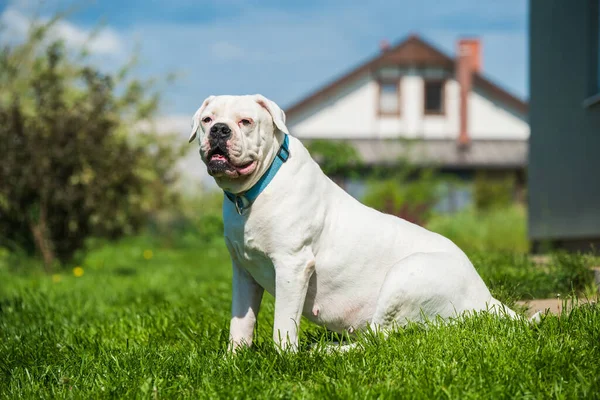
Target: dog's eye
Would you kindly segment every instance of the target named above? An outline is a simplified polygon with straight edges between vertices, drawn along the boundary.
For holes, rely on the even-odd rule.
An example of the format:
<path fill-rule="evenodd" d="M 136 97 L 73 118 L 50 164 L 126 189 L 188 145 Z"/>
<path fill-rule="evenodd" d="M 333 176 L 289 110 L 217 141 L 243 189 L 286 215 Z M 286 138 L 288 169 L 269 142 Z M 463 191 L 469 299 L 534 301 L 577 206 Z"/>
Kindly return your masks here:
<path fill-rule="evenodd" d="M 239 123 L 240 124 L 246 126 L 250 125 L 252 123 L 250 119 L 241 119 Z"/>
<path fill-rule="evenodd" d="M 205 117 L 202 121 L 204 123 L 209 123 L 213 120 L 209 117 Z"/>

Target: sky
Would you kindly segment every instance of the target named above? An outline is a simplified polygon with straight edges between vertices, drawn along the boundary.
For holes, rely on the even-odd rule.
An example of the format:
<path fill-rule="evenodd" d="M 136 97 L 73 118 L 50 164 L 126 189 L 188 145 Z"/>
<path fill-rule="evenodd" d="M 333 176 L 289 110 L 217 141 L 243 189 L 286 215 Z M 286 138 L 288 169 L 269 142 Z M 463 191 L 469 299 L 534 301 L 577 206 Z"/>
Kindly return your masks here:
<path fill-rule="evenodd" d="M 141 61 L 135 72 L 140 77 L 164 77 L 171 73 L 179 75 L 175 83 L 165 87 L 160 111 L 165 124 L 185 118 L 186 129 L 193 113 L 207 96 L 214 94 L 246 94 L 261 93 L 285 108 L 379 53 L 379 43 L 384 39 L 396 44 L 410 34 L 416 33 L 450 55 L 454 55 L 456 39 L 465 36 L 479 36 L 483 41 L 483 74 L 521 98 L 528 98 L 527 30 L 528 10 L 526 0 L 372 0 L 368 1 L 312 0 L 292 1 L 198 0 L 0 0 L 0 23 L 4 25 L 4 40 L 17 41 L 25 36 L 31 15 L 48 18 L 58 11 L 74 8 L 65 20 L 59 23 L 54 34 L 64 39 L 68 46 L 79 49 L 86 41 L 93 55 L 91 60 L 105 70 L 114 70 L 125 63 L 137 49 Z M 89 42 L 89 34 L 100 26 L 104 29 Z"/>

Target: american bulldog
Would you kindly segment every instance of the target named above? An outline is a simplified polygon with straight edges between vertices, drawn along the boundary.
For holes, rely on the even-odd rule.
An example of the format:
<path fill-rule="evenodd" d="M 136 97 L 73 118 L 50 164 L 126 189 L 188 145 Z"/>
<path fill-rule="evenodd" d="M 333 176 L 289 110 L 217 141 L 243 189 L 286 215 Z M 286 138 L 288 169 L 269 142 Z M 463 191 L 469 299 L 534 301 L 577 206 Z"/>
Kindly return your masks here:
<path fill-rule="evenodd" d="M 470 312 L 483 310 L 515 317 L 515 313 L 494 298 L 466 255 L 449 239 L 402 219 L 379 212 L 362 204 L 344 191 L 325 175 L 300 141 L 289 134 L 284 113 L 274 102 L 260 95 L 242 96 L 209 96 L 193 116 L 190 142 L 198 138 L 201 157 L 210 174 L 225 193 L 223 205 L 224 238 L 231 257 L 233 272 L 233 288 L 230 330 L 230 350 L 235 352 L 239 346 L 252 344 L 254 328 L 264 290 L 275 297 L 275 309 L 273 338 L 280 348 L 296 349 L 298 344 L 298 328 L 302 316 L 333 331 L 351 333 L 364 329 L 385 330 L 439 316 L 444 319 Z"/>

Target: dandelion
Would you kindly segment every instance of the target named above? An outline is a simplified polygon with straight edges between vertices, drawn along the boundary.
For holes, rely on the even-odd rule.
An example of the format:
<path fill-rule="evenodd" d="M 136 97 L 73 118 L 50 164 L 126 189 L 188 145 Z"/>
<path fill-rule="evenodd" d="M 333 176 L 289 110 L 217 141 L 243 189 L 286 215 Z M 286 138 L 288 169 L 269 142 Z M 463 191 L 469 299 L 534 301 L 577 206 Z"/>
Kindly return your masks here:
<path fill-rule="evenodd" d="M 153 251 L 149 249 L 145 249 L 143 253 L 143 258 L 147 260 L 150 260 L 153 256 Z"/>
<path fill-rule="evenodd" d="M 83 276 L 84 272 L 83 268 L 80 266 L 78 266 L 73 269 L 73 273 L 75 277 L 79 277 Z"/>
<path fill-rule="evenodd" d="M 57 274 L 53 274 L 52 277 L 52 281 L 53 283 L 57 283 L 61 281 L 61 275 Z"/>

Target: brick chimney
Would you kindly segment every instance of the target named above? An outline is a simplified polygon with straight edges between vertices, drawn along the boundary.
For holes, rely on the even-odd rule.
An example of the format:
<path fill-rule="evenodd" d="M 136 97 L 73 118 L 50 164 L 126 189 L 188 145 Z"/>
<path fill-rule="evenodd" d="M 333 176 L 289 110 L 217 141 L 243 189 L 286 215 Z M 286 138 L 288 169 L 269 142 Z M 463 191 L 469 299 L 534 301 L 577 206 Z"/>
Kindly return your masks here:
<path fill-rule="evenodd" d="M 457 47 L 456 68 L 456 74 L 460 89 L 459 133 L 458 142 L 459 147 L 467 147 L 471 141 L 468 124 L 469 114 L 469 95 L 472 89 L 473 75 L 474 72 L 480 73 L 481 67 L 481 44 L 479 39 L 460 39 Z"/>

